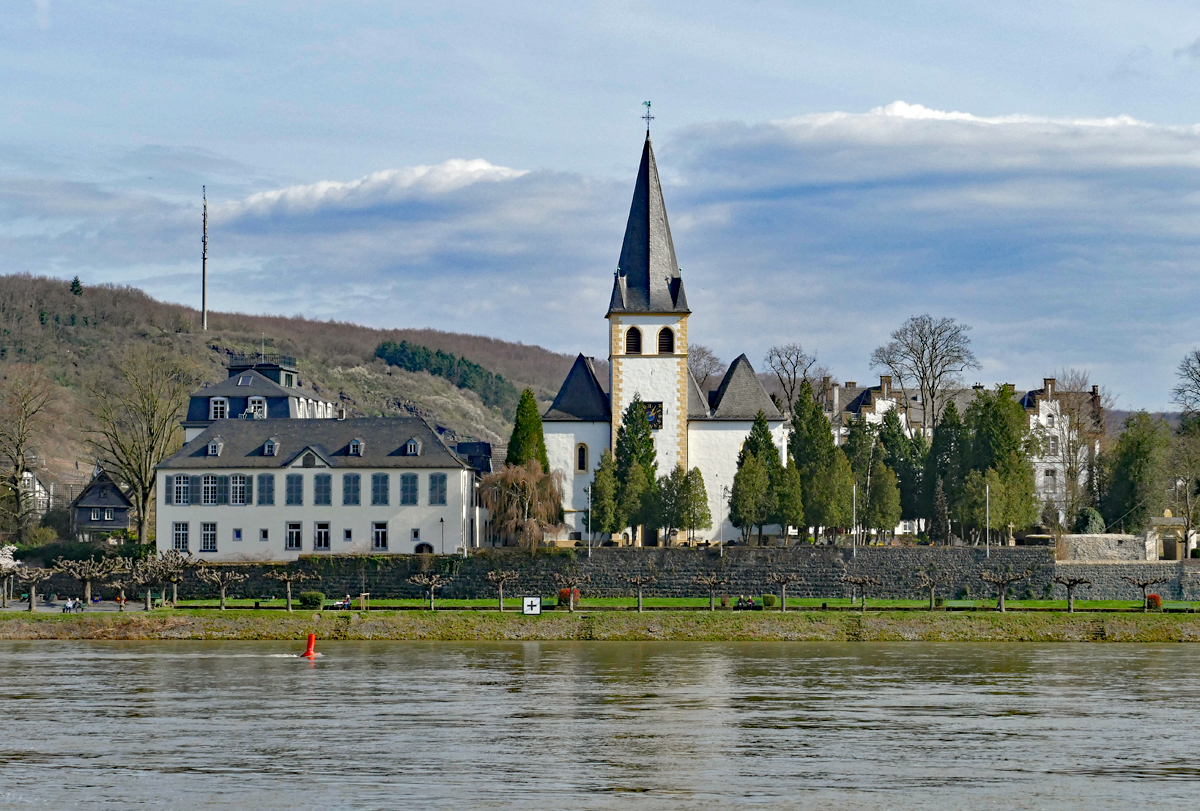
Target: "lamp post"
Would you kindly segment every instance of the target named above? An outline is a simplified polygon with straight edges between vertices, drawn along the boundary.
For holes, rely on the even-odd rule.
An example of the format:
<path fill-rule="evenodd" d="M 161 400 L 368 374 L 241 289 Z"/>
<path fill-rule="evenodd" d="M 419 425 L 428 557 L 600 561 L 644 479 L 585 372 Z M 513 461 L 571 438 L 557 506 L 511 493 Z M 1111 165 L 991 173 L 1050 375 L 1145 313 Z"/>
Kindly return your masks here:
<path fill-rule="evenodd" d="M 990 558 L 990 482 L 985 482 L 985 558 Z"/>
<path fill-rule="evenodd" d="M 441 544 L 441 554 L 444 555 L 444 527 L 445 523 L 444 521 L 444 517 L 439 518 L 439 522 L 441 537 L 440 546 Z"/>
<path fill-rule="evenodd" d="M 587 556 L 590 560 L 592 551 L 592 543 L 594 534 L 592 526 L 591 495 L 591 487 L 589 486 L 584 489 L 588 497 L 587 520 L 588 537 Z"/>
<path fill-rule="evenodd" d="M 856 512 L 857 490 L 857 485 L 855 482 L 852 488 L 852 557 L 856 557 L 857 551 L 857 517 Z"/>
<path fill-rule="evenodd" d="M 727 507 L 726 516 L 729 512 L 732 493 L 731 489 L 727 486 L 722 486 L 722 496 Z M 718 543 L 719 553 L 720 557 L 724 558 L 724 545 L 723 532 L 719 531 Z M 723 518 L 718 526 L 722 526 L 724 522 Z"/>

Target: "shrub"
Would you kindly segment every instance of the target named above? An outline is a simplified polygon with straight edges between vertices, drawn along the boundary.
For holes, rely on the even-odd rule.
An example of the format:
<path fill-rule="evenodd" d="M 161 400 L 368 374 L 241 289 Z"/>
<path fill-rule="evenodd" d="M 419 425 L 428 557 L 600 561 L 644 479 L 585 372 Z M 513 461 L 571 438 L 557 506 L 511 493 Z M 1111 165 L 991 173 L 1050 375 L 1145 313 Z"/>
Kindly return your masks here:
<path fill-rule="evenodd" d="M 1103 518 L 1095 508 L 1091 507 L 1082 508 L 1076 518 L 1074 529 L 1077 534 L 1102 534 L 1106 532 L 1106 526 Z"/>
<path fill-rule="evenodd" d="M 26 545 L 32 547 L 39 547 L 56 542 L 58 539 L 58 533 L 54 528 L 46 526 L 38 526 L 32 528 L 27 531 L 25 537 Z"/>
<path fill-rule="evenodd" d="M 1195 558 L 1200 558 L 1200 548 L 1196 548 L 1191 550 L 1190 557 Z"/>
<path fill-rule="evenodd" d="M 558 601 L 559 605 L 566 606 L 571 598 L 571 590 L 567 588 L 559 589 L 558 596 Z M 574 602 L 578 607 L 581 597 L 580 592 L 577 588 L 573 590 L 574 594 Z"/>
<path fill-rule="evenodd" d="M 934 607 L 944 607 L 944 597 L 935 597 L 934 602 Z"/>
<path fill-rule="evenodd" d="M 720 603 L 721 607 L 726 608 L 729 606 L 730 598 L 727 594 L 720 597 Z"/>
<path fill-rule="evenodd" d="M 774 594 L 765 594 L 762 599 L 762 603 L 764 607 L 772 607 L 776 605 L 777 599 Z"/>
<path fill-rule="evenodd" d="M 323 607 L 326 597 L 324 593 L 320 591 L 304 591 L 299 594 L 299 603 L 302 608 L 309 609 L 317 609 Z"/>
<path fill-rule="evenodd" d="M 1162 606 L 1162 599 L 1160 595 L 1154 594 L 1149 594 L 1146 599 L 1148 607 L 1152 610 L 1161 610 Z"/>

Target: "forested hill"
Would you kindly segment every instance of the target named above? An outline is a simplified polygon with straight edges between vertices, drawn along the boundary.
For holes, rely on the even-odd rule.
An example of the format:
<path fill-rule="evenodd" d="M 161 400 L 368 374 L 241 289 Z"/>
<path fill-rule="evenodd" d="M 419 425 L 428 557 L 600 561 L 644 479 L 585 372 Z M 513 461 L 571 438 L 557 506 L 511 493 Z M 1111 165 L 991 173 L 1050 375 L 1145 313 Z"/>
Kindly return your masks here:
<path fill-rule="evenodd" d="M 225 358 L 232 352 L 257 352 L 265 334 L 267 350 L 297 357 L 303 383 L 327 398 L 344 403 L 350 414 L 418 414 L 454 437 L 506 442 L 511 427 L 500 402 L 490 397 L 486 406 L 478 394 L 436 374 L 391 366 L 375 354 L 383 342 L 402 342 L 471 363 L 483 375 L 499 376 L 517 388 L 531 387 L 541 401 L 551 399 L 571 365 L 572 358 L 540 348 L 485 337 L 422 329 L 374 329 L 350 323 L 273 316 L 209 313 L 209 331 L 200 332 L 200 313 L 196 309 L 158 301 L 136 288 L 83 285 L 82 295 L 73 295 L 69 281 L 10 274 L 0 277 L 0 361 L 26 360 L 46 368 L 62 388 L 62 418 L 52 447 L 44 452 L 61 463 L 88 458 L 78 443 L 78 428 L 82 421 L 82 388 L 89 375 L 111 375 L 117 359 L 127 347 L 146 340 L 176 348 L 200 361 L 210 381 L 225 379 Z"/>

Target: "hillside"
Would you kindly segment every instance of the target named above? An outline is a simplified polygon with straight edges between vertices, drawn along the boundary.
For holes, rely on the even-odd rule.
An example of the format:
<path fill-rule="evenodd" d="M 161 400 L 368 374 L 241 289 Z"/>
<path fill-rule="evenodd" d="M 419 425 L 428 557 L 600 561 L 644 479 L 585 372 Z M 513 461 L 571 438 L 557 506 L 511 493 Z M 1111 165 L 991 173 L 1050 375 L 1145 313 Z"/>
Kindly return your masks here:
<path fill-rule="evenodd" d="M 80 439 L 84 385 L 93 375 L 108 376 L 124 349 L 147 340 L 197 358 L 211 383 L 225 378 L 225 357 L 234 352 L 258 352 L 265 335 L 267 350 L 297 357 L 302 381 L 324 397 L 344 403 L 350 415 L 411 414 L 422 416 L 452 439 L 469 438 L 504 443 L 512 427 L 498 408 L 487 408 L 475 393 L 460 389 L 442 377 L 395 368 L 374 356 L 381 341 L 406 341 L 467 359 L 521 387 L 531 387 L 541 401 L 551 399 L 571 365 L 573 358 L 541 348 L 484 337 L 421 329 L 380 330 L 343 322 L 209 312 L 209 331 L 200 332 L 200 312 L 192 308 L 160 302 L 135 288 L 110 286 L 87 287 L 76 297 L 66 281 L 13 274 L 0 277 L 0 362 L 28 361 L 44 367 L 63 389 L 54 436 L 40 453 L 52 471 L 74 474 L 75 462 L 90 459 Z"/>

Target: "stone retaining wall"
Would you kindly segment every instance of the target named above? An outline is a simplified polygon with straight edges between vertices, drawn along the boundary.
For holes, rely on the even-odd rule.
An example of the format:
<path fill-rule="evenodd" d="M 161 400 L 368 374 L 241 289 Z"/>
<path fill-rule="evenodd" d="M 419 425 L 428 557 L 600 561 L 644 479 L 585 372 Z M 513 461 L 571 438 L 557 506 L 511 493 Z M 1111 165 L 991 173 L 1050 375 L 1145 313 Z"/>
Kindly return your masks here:
<path fill-rule="evenodd" d="M 1171 561 L 1131 563 L 1119 562 L 1063 562 L 1058 565 L 1058 571 L 1063 575 L 1084 577 L 1092 582 L 1091 586 L 1079 588 L 1076 592 L 1076 599 L 1141 600 L 1142 590 L 1122 578 L 1126 576 L 1144 580 L 1162 577 L 1168 578 L 1168 582 L 1150 587 L 1149 592 L 1160 595 L 1164 600 L 1191 601 L 1200 601 L 1200 559 L 1190 559 L 1182 561 Z M 1065 599 L 1066 593 L 1064 587 L 1055 585 L 1056 598 Z"/>

